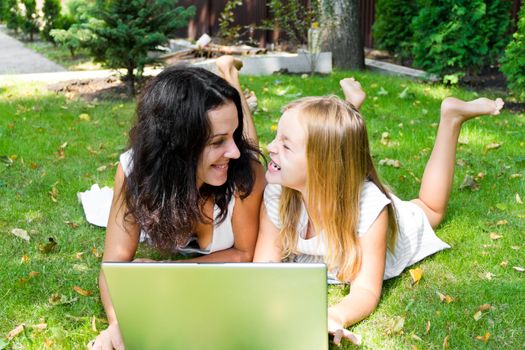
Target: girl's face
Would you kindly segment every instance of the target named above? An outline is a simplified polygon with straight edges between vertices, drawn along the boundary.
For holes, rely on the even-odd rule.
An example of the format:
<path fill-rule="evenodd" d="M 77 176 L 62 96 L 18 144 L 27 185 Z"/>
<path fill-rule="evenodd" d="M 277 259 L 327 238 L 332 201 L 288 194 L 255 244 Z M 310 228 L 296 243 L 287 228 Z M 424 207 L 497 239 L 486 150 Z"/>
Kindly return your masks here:
<path fill-rule="evenodd" d="M 199 187 L 205 183 L 214 186 L 222 186 L 227 180 L 228 168 L 229 160 L 240 158 L 240 152 L 233 138 L 233 134 L 238 127 L 238 112 L 236 106 L 231 100 L 222 105 L 207 112 L 211 127 L 211 135 L 206 146 L 200 156 L 197 166 L 197 186 Z"/>
<path fill-rule="evenodd" d="M 301 124 L 299 118 L 299 111 L 295 109 L 289 109 L 281 117 L 278 125 L 276 138 L 267 146 L 271 159 L 266 174 L 266 180 L 270 183 L 274 183 L 297 190 L 304 193 L 306 182 L 307 161 L 306 154 L 306 143 L 307 137 L 305 128 Z"/>

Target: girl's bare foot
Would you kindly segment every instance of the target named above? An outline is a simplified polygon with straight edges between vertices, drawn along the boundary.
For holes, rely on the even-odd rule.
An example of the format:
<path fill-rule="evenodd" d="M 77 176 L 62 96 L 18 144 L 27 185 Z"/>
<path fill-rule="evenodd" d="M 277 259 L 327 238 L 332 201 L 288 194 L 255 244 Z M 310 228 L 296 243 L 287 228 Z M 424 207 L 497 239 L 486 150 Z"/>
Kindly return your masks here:
<path fill-rule="evenodd" d="M 345 96 L 345 100 L 351 103 L 355 107 L 359 110 L 361 106 L 366 98 L 366 94 L 362 88 L 360 83 L 353 78 L 346 78 L 340 81 L 340 85 L 342 89 Z"/>
<path fill-rule="evenodd" d="M 226 79 L 239 71 L 243 67 L 243 62 L 239 59 L 229 55 L 225 55 L 220 57 L 216 60 L 216 65 L 220 76 Z"/>
<path fill-rule="evenodd" d="M 487 98 L 480 98 L 470 101 L 463 101 L 456 98 L 450 97 L 444 99 L 441 105 L 441 121 L 447 120 L 453 123 L 461 124 L 466 121 L 480 115 L 498 115 L 503 107 L 504 103 L 502 99 L 498 98 L 495 100 L 491 100 Z"/>

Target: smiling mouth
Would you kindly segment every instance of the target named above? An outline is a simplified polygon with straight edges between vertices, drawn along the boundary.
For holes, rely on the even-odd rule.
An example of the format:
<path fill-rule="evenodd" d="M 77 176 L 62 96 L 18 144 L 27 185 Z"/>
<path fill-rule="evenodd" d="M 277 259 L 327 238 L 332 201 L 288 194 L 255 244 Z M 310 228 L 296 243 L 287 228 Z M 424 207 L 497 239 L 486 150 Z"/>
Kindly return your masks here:
<path fill-rule="evenodd" d="M 272 160 L 269 164 L 268 167 L 270 167 L 275 170 L 280 171 L 281 169 L 282 168 L 278 165 Z"/>
<path fill-rule="evenodd" d="M 219 170 L 224 170 L 228 168 L 228 163 L 224 164 L 219 164 L 211 165 L 215 168 Z"/>

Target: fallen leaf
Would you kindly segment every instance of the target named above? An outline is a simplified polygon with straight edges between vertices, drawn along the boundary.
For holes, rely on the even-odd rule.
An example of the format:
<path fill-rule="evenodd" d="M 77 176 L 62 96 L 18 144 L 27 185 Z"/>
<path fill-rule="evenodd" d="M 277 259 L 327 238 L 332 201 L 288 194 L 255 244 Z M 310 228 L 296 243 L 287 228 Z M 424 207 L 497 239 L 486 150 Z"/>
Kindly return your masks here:
<path fill-rule="evenodd" d="M 448 295 L 443 294 L 439 292 L 436 292 L 439 297 L 441 301 L 442 302 L 451 303 L 457 300 L 454 298 Z"/>
<path fill-rule="evenodd" d="M 83 257 L 84 252 L 77 252 L 75 256 L 77 258 L 75 259 L 81 260 Z"/>
<path fill-rule="evenodd" d="M 412 280 L 412 285 L 416 284 L 419 282 L 423 275 L 423 271 L 422 269 L 418 267 L 419 268 L 411 269 L 409 270 Z"/>
<path fill-rule="evenodd" d="M 418 336 L 416 334 L 412 334 L 411 337 L 413 339 L 417 341 L 422 341 L 422 339 Z"/>
<path fill-rule="evenodd" d="M 473 317 L 475 321 L 479 321 L 480 318 L 481 320 L 482 315 L 482 311 L 478 310 L 473 316 Z"/>
<path fill-rule="evenodd" d="M 26 324 L 22 323 L 9 332 L 6 337 L 8 341 L 12 340 L 15 337 L 22 332 L 23 332 L 25 325 Z"/>
<path fill-rule="evenodd" d="M 30 236 L 28 235 L 27 231 L 19 228 L 15 228 L 10 232 L 14 235 L 18 237 L 24 239 L 22 240 L 28 241 L 30 240 Z"/>
<path fill-rule="evenodd" d="M 504 267 L 505 269 L 508 265 L 508 261 L 506 259 L 504 262 L 503 260 L 500 264 L 500 266 Z"/>
<path fill-rule="evenodd" d="M 491 304 L 485 303 L 487 304 L 484 304 L 480 306 L 479 305 L 478 311 L 486 311 L 491 309 L 492 308 Z"/>
<path fill-rule="evenodd" d="M 491 150 L 500 148 L 502 145 L 502 143 L 489 143 L 491 144 L 487 144 L 485 147 L 486 150 Z"/>
<path fill-rule="evenodd" d="M 97 317 L 93 316 L 91 322 L 92 330 L 94 333 L 98 333 L 96 325 L 96 318 Z"/>
<path fill-rule="evenodd" d="M 484 274 L 483 277 L 485 279 L 491 281 L 489 280 L 493 280 L 491 279 L 496 276 L 496 275 L 490 272 L 488 272 Z"/>
<path fill-rule="evenodd" d="M 28 274 L 29 278 L 33 278 L 39 275 L 41 273 L 34 271 L 32 271 Z"/>
<path fill-rule="evenodd" d="M 520 246 L 511 246 L 511 249 L 515 250 L 519 250 L 520 248 Z"/>
<path fill-rule="evenodd" d="M 107 169 L 107 166 L 105 165 L 101 166 L 96 169 L 98 172 L 101 172 Z"/>
<path fill-rule="evenodd" d="M 85 121 L 89 122 L 90 120 L 91 122 L 91 119 L 90 115 L 86 113 L 83 113 L 79 115 L 79 119 Z"/>
<path fill-rule="evenodd" d="M 502 238 L 503 236 L 497 233 L 493 232 L 490 233 L 490 238 L 493 240 L 497 240 Z"/>
<path fill-rule="evenodd" d="M 510 177 L 512 179 L 517 178 L 521 178 L 523 175 L 519 173 L 514 173 L 516 174 L 511 174 Z"/>
<path fill-rule="evenodd" d="M 77 301 L 78 299 L 79 298 L 75 297 L 68 299 L 66 296 L 58 294 L 59 293 L 54 293 L 48 298 L 48 302 L 52 305 L 60 305 L 69 304 Z"/>
<path fill-rule="evenodd" d="M 462 183 L 459 188 L 461 190 L 468 188 L 469 189 L 472 191 L 476 191 L 479 190 L 479 185 L 473 177 L 469 175 L 466 175 Z"/>
<path fill-rule="evenodd" d="M 484 336 L 476 336 L 476 339 L 485 342 L 483 343 L 487 343 L 491 335 L 488 331 Z"/>
<path fill-rule="evenodd" d="M 30 164 L 30 168 L 34 170 L 38 168 L 38 166 L 35 162 L 31 162 Z"/>
<path fill-rule="evenodd" d="M 496 222 L 496 226 L 500 226 L 507 225 L 508 223 L 508 221 L 506 220 L 500 220 Z"/>
<path fill-rule="evenodd" d="M 515 195 L 515 199 L 518 204 L 523 204 L 523 202 L 519 194 L 517 192 Z"/>
<path fill-rule="evenodd" d="M 71 221 L 64 221 L 65 224 L 74 229 L 78 228 L 79 226 L 79 224 Z"/>
<path fill-rule="evenodd" d="M 391 166 L 395 168 L 400 168 L 401 166 L 401 164 L 399 160 L 395 160 L 386 158 L 379 161 L 379 165 L 384 165 Z"/>
<path fill-rule="evenodd" d="M 444 349 L 449 348 L 449 342 L 448 344 L 449 336 L 448 334 L 444 339 L 443 343 L 443 347 Z"/>
<path fill-rule="evenodd" d="M 92 249 L 92 253 L 95 257 L 99 258 L 103 256 L 102 255 L 98 250 L 97 247 L 94 246 Z"/>
<path fill-rule="evenodd" d="M 387 91 L 381 86 L 378 92 L 377 93 L 378 96 L 383 96 L 388 95 L 388 91 Z"/>
<path fill-rule="evenodd" d="M 39 244 L 39 246 L 38 248 L 40 252 L 45 253 L 49 253 L 55 250 L 57 243 L 52 236 L 48 238 L 48 243 L 42 244 L 44 243 Z"/>
<path fill-rule="evenodd" d="M 428 319 L 426 326 L 425 335 L 427 335 L 429 333 L 431 325 L 431 323 Z"/>
<path fill-rule="evenodd" d="M 46 338 L 44 341 L 44 345 L 49 348 L 54 344 L 54 341 L 52 339 Z"/>
<path fill-rule="evenodd" d="M 390 326 L 387 330 L 387 334 L 398 334 L 402 332 L 404 325 L 405 319 L 402 317 L 398 316 L 391 322 Z"/>
<path fill-rule="evenodd" d="M 88 296 L 92 295 L 92 292 L 87 290 L 85 290 L 81 288 L 78 286 L 74 286 L 73 289 L 74 291 L 83 296 Z"/>
<path fill-rule="evenodd" d="M 58 190 L 56 186 L 59 183 L 57 182 L 51 186 L 51 191 L 48 192 L 50 196 L 52 201 L 56 203 L 58 201 L 57 198 L 58 194 Z"/>
<path fill-rule="evenodd" d="M 45 323 L 41 323 L 39 324 L 33 325 L 31 326 L 34 330 L 35 329 L 39 331 L 42 331 L 47 328 L 47 324 Z"/>
<path fill-rule="evenodd" d="M 27 255 L 23 255 L 21 259 L 21 263 L 28 263 L 30 261 L 30 257 Z"/>
<path fill-rule="evenodd" d="M 519 272 L 525 272 L 525 268 L 517 266 L 514 266 L 513 269 Z"/>

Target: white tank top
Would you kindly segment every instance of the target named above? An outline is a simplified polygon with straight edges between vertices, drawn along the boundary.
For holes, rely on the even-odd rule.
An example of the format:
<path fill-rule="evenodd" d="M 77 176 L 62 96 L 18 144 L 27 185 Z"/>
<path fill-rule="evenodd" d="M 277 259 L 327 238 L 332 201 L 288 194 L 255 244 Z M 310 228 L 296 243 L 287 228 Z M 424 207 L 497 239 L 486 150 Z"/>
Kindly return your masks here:
<path fill-rule="evenodd" d="M 225 220 L 218 224 L 214 224 L 212 230 L 212 239 L 208 247 L 204 248 L 193 247 L 195 244 L 197 238 L 195 237 L 184 247 L 177 249 L 176 252 L 187 253 L 192 253 L 207 254 L 231 248 L 234 244 L 234 239 L 232 223 L 232 216 L 235 204 L 235 197 L 233 196 L 228 204 L 227 213 Z M 126 177 L 129 175 L 132 166 L 131 161 L 132 151 L 129 150 L 120 155 L 120 163 Z M 149 241 L 149 237 L 147 233 L 141 230 L 140 242 Z M 215 223 L 216 222 L 220 211 L 219 207 L 215 204 L 214 209 L 213 217 Z"/>

